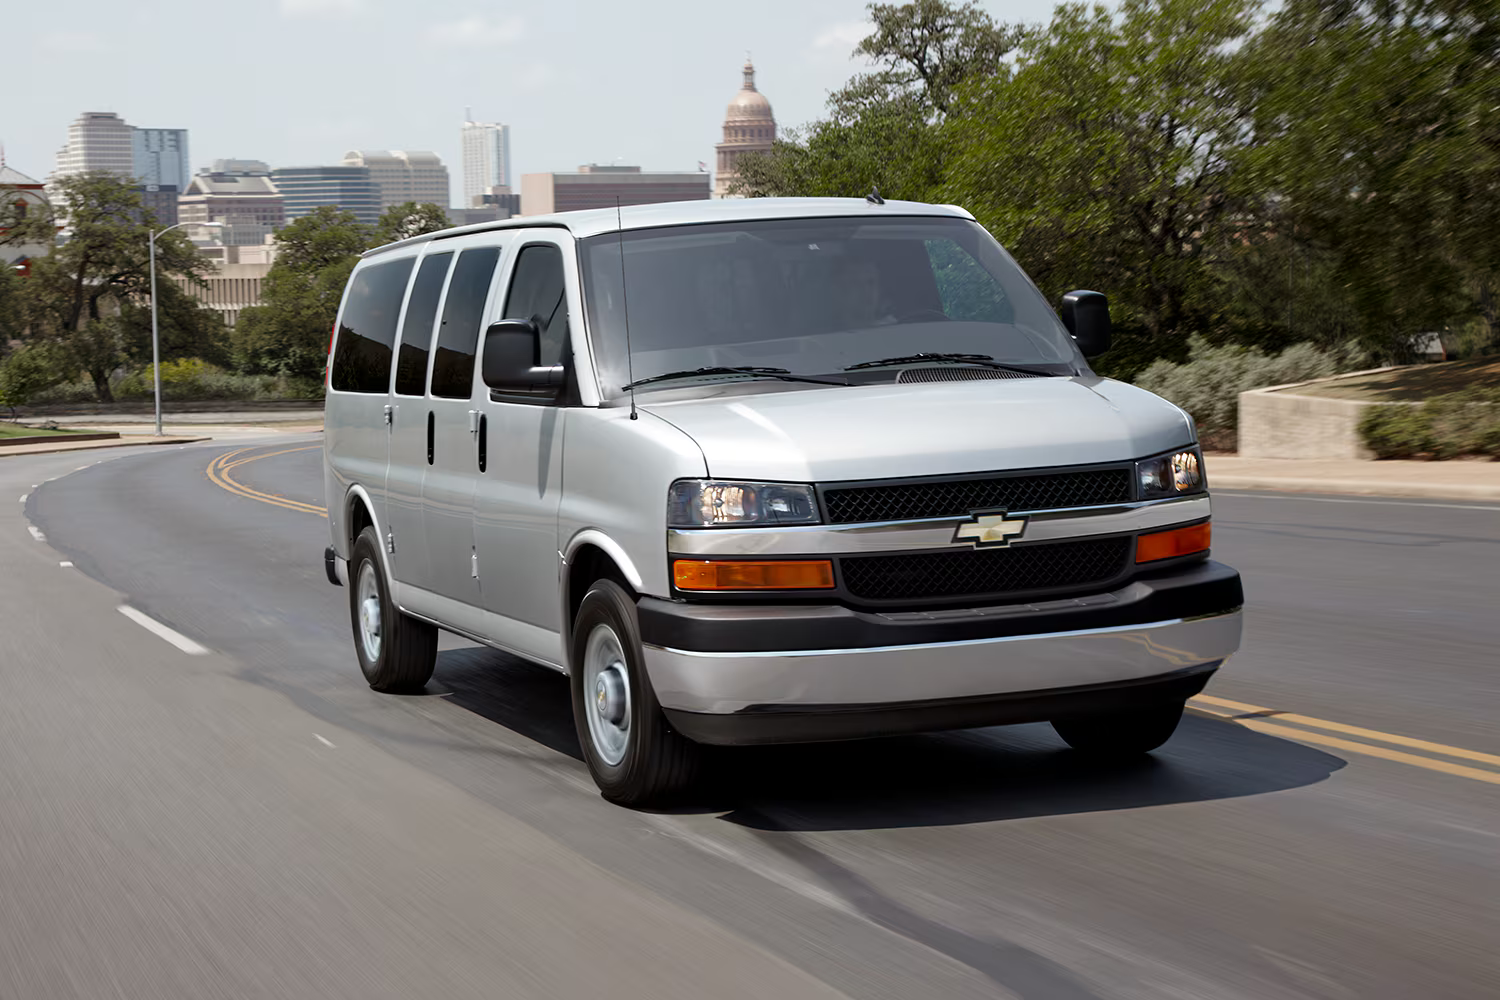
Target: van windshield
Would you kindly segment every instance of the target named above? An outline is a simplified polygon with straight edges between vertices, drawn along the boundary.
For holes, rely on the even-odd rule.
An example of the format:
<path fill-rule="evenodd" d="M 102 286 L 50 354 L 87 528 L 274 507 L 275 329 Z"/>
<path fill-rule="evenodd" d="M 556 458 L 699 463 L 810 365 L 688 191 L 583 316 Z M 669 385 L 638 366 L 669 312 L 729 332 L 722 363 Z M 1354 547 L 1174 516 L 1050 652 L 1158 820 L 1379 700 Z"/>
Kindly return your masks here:
<path fill-rule="evenodd" d="M 908 216 L 881 219 L 821 218 L 670 227 L 600 235 L 582 241 L 582 267 L 593 350 L 604 398 L 618 398 L 627 382 L 706 368 L 771 368 L 801 375 L 857 375 L 860 381 L 894 378 L 898 370 L 868 363 L 923 354 L 967 355 L 1062 376 L 1087 369 L 1073 342 L 1033 284 L 1003 249 L 977 223 L 957 218 Z M 681 388 L 689 377 L 654 381 L 649 388 Z M 626 307 L 633 356 L 626 356 Z"/>

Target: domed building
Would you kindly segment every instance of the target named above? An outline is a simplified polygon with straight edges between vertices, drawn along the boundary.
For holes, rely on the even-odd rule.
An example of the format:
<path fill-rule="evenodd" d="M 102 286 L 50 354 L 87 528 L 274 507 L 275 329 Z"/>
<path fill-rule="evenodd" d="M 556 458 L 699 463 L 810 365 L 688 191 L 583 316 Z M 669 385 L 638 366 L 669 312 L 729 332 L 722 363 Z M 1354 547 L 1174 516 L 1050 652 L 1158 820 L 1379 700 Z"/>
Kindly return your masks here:
<path fill-rule="evenodd" d="M 715 197 L 721 198 L 728 197 L 728 188 L 737 175 L 737 163 L 740 156 L 748 152 L 767 152 L 771 150 L 776 136 L 776 125 L 770 101 L 757 90 L 754 78 L 756 69 L 748 59 L 743 68 L 743 87 L 728 106 L 723 127 L 723 141 L 716 146 L 717 156 L 715 184 Z"/>

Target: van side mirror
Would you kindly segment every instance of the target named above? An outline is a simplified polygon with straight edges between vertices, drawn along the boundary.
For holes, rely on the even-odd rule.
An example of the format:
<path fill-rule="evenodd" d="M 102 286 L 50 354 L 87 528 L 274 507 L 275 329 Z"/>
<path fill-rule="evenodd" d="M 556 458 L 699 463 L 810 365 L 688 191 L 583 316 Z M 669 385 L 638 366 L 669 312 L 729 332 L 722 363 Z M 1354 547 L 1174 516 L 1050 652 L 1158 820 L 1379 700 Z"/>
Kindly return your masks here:
<path fill-rule="evenodd" d="M 501 393 L 545 396 L 554 395 L 563 387 L 563 366 L 540 366 L 540 332 L 534 322 L 528 319 L 504 319 L 489 325 L 485 335 L 481 373 L 483 381 L 490 389 Z"/>
<path fill-rule="evenodd" d="M 1094 358 L 1110 350 L 1112 334 L 1107 298 L 1103 293 L 1085 290 L 1075 290 L 1064 294 L 1059 314 L 1065 326 L 1074 339 L 1085 358 Z"/>

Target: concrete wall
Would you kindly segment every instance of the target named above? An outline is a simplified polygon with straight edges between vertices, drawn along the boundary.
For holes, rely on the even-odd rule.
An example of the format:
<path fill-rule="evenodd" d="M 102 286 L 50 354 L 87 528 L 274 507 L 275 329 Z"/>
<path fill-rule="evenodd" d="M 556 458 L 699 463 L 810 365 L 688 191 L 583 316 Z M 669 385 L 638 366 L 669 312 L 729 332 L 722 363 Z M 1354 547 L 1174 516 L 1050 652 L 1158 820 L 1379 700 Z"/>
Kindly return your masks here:
<path fill-rule="evenodd" d="M 1358 427 L 1366 408 L 1372 406 L 1401 405 L 1298 395 L 1297 388 L 1390 369 L 1382 368 L 1289 385 L 1264 387 L 1239 394 L 1238 455 L 1247 458 L 1289 459 L 1374 459 L 1374 454 L 1361 442 Z"/>

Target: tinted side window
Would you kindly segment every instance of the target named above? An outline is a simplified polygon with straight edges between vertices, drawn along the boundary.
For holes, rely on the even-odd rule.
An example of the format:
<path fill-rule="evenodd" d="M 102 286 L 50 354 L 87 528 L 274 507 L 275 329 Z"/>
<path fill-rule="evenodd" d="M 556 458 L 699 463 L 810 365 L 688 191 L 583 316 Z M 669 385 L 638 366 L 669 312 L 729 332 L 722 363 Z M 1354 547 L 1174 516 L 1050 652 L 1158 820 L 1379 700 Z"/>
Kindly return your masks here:
<path fill-rule="evenodd" d="M 498 248 L 477 248 L 461 252 L 450 278 L 433 365 L 431 391 L 434 396 L 467 399 L 471 396 L 475 356 L 484 306 L 500 252 Z"/>
<path fill-rule="evenodd" d="M 540 364 L 545 366 L 561 364 L 568 338 L 568 321 L 562 255 L 560 249 L 551 245 L 530 245 L 522 250 L 517 261 L 503 315 L 509 319 L 532 319 L 541 333 Z"/>
<path fill-rule="evenodd" d="M 365 268 L 356 273 L 352 279 L 340 323 L 338 339 L 331 375 L 332 389 L 340 391 L 384 394 L 388 391 L 397 318 L 413 263 L 413 257 Z"/>
<path fill-rule="evenodd" d="M 451 251 L 425 257 L 413 285 L 403 325 L 397 361 L 395 392 L 402 395 L 423 396 L 425 389 L 429 352 L 442 288 L 452 256 Z"/>
<path fill-rule="evenodd" d="M 959 244 L 951 239 L 929 239 L 926 244 L 942 304 L 943 312 L 952 320 L 996 323 L 1014 323 L 1014 309 L 998 280 Z"/>

